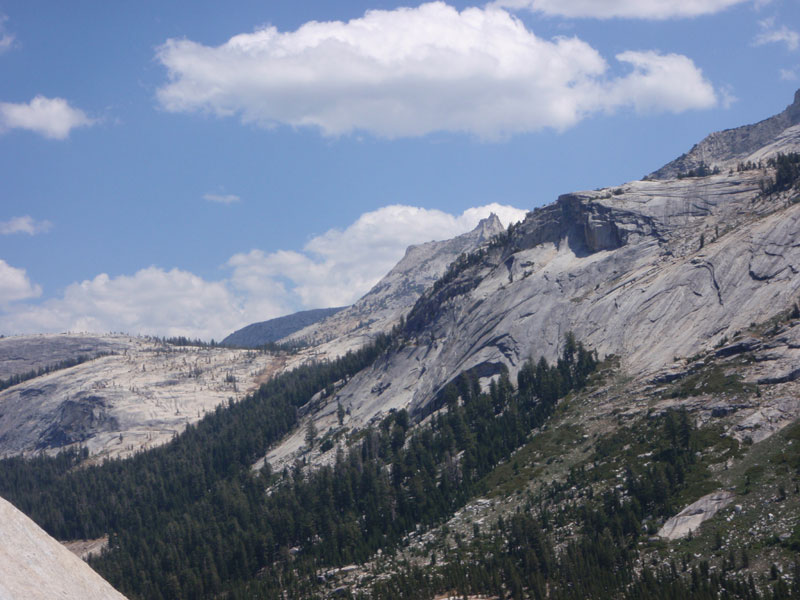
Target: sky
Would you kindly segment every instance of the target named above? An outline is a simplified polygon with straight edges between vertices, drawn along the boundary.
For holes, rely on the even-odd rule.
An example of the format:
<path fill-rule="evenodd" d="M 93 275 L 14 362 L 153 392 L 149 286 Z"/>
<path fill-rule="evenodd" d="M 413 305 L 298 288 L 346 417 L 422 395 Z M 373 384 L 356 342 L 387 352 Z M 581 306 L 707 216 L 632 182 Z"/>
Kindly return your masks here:
<path fill-rule="evenodd" d="M 37 0 L 0 0 L 0 335 L 89 331 L 220 339 L 240 326 L 305 309 L 346 305 L 358 299 L 401 258 L 408 245 L 465 233 L 492 211 L 506 224 L 568 192 L 612 186 L 638 179 L 685 152 L 710 132 L 756 122 L 783 110 L 800 84 L 800 2 L 796 0 L 498 0 L 489 3 L 298 0 L 129 2 Z"/>

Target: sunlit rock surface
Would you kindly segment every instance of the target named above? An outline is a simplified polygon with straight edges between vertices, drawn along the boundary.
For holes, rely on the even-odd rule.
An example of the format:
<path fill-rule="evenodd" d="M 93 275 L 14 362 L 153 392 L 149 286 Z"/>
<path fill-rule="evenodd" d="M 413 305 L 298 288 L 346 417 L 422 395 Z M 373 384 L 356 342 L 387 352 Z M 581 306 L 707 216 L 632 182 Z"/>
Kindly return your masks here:
<path fill-rule="evenodd" d="M 94 571 L 82 560 L 46 533 L 30 519 L 5 500 L 0 497 L 0 600 L 125 600 L 123 596 Z"/>

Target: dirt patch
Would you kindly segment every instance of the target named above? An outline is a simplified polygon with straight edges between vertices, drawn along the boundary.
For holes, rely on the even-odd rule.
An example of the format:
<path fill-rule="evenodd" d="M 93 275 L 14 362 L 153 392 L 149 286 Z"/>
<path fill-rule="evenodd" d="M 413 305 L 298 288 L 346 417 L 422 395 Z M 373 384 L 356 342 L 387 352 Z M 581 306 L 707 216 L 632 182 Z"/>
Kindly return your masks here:
<path fill-rule="evenodd" d="M 78 540 L 62 542 L 62 545 L 79 557 L 84 560 L 88 560 L 89 557 L 93 555 L 99 555 L 108 545 L 109 540 L 107 535 L 100 538 L 92 540 Z"/>

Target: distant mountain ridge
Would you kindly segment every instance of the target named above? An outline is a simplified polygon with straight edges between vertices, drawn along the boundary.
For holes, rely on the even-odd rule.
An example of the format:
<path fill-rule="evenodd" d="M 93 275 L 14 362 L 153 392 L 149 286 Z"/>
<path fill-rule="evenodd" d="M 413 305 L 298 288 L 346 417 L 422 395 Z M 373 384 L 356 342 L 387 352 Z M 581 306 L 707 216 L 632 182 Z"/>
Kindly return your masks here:
<path fill-rule="evenodd" d="M 248 325 L 232 333 L 222 340 L 221 345 L 250 348 L 254 348 L 277 341 L 337 313 L 347 307 L 336 307 L 332 308 L 310 309 Z"/>

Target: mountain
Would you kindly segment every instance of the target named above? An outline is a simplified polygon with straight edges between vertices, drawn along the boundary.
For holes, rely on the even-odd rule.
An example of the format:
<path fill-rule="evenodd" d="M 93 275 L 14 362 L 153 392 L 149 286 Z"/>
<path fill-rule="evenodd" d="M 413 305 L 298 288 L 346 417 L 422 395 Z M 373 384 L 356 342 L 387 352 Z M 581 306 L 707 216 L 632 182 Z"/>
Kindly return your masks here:
<path fill-rule="evenodd" d="M 91 600 L 124 600 L 124 596 L 118 592 L 79 558 L 48 535 L 30 519 L 0 497 L 0 597 L 4 600 L 50 600 L 57 598 Z"/>
<path fill-rule="evenodd" d="M 766 193 L 765 180 L 774 181 L 776 166 L 764 168 L 751 168 L 698 177 L 634 181 L 620 187 L 562 195 L 554 204 L 535 210 L 484 251 L 466 261 L 454 263 L 442 279 L 423 294 L 406 317 L 404 344 L 349 381 L 337 394 L 337 403 L 330 403 L 317 414 L 316 427 L 322 432 L 336 428 L 335 410 L 340 403 L 347 411 L 354 427 L 364 426 L 390 411 L 405 408 L 421 414 L 460 373 L 473 372 L 485 383 L 506 370 L 513 379 L 527 359 L 557 359 L 568 330 L 603 356 L 619 355 L 622 370 L 642 379 L 681 369 L 683 359 L 705 351 L 788 308 L 799 299 L 800 281 L 800 210 L 796 188 Z M 757 137 L 762 148 L 747 147 L 747 157 L 758 156 L 762 162 L 800 149 L 800 126 L 792 125 L 796 104 L 773 120 L 725 133 L 724 141 Z M 796 377 L 794 364 L 800 357 L 790 341 L 771 363 L 776 379 Z M 285 465 L 303 453 L 301 434 L 270 451 L 267 459 Z M 738 149 L 717 152 L 719 156 L 741 156 Z M 763 126 L 775 135 L 771 139 L 761 132 Z"/>
<path fill-rule="evenodd" d="M 337 307 L 302 311 L 288 315 L 248 325 L 230 334 L 222 340 L 221 345 L 237 347 L 256 348 L 277 341 L 318 322 L 342 310 L 345 307 Z"/>
<path fill-rule="evenodd" d="M 362 405 L 376 383 L 393 382 L 381 396 L 381 403 L 397 406 L 423 407 L 448 382 L 465 370 L 475 370 L 482 376 L 494 376 L 507 368 L 513 377 L 528 357 L 556 359 L 564 333 L 570 331 L 602 355 L 620 355 L 623 370 L 652 375 L 676 361 L 705 349 L 795 303 L 800 285 L 800 205 L 786 202 L 788 197 L 760 195 L 761 171 L 659 182 L 634 182 L 617 189 L 563 195 L 556 203 L 535 212 L 511 232 L 507 240 L 473 264 L 457 270 L 448 284 L 425 294 L 408 317 L 406 333 L 412 344 L 383 360 L 340 393 L 347 404 Z"/>
<path fill-rule="evenodd" d="M 410 248 L 403 260 L 358 303 L 285 339 L 310 345 L 290 355 L 216 348 L 167 348 L 150 340 L 112 340 L 120 349 L 20 381 L 0 393 L 0 440 L 40 440 L 67 395 L 91 406 L 89 424 L 110 422 L 84 394 L 146 386 L 151 404 L 138 415 L 171 408 L 182 414 L 192 405 L 171 403 L 170 389 L 183 390 L 185 398 L 223 383 L 262 384 L 196 419 L 168 443 L 123 460 L 100 462 L 83 452 L 0 460 L 0 492 L 61 540 L 109 538 L 108 550 L 89 562 L 118 589 L 136 598 L 276 597 L 405 599 L 420 598 L 722 598 L 778 600 L 800 597 L 800 213 L 800 160 L 795 103 L 772 120 L 715 135 L 646 179 L 607 189 L 566 194 L 505 230 L 492 218 L 461 238 Z M 38 394 L 28 389 L 43 389 L 57 374 L 62 387 Z M 241 364 L 234 377 L 221 374 Z"/>
<path fill-rule="evenodd" d="M 330 356 L 339 356 L 368 342 L 381 333 L 388 333 L 411 308 L 422 293 L 444 273 L 449 264 L 460 255 L 475 250 L 505 229 L 497 216 L 493 213 L 481 221 L 473 230 L 449 240 L 428 242 L 423 244 L 409 246 L 404 256 L 393 269 L 376 284 L 372 289 L 353 305 L 320 322 L 311 325 L 283 338 L 285 342 L 300 341 L 315 347 L 315 352 Z"/>
<path fill-rule="evenodd" d="M 171 344 L 158 340 L 125 336 L 52 335 L 16 336 L 0 339 L 0 428 L 0 457 L 44 451 L 51 452 L 77 445 L 85 447 L 96 457 L 121 457 L 165 443 L 230 398 L 240 398 L 275 374 L 324 357 L 333 357 L 361 347 L 379 334 L 388 332 L 457 255 L 474 250 L 504 228 L 497 217 L 492 214 L 472 231 L 452 239 L 409 247 L 403 259 L 367 294 L 350 308 L 313 310 L 250 325 L 226 337 L 221 347 Z M 224 347 L 228 345 L 244 347 L 259 346 L 276 339 L 313 344 L 291 357 L 283 353 L 257 352 Z"/>

